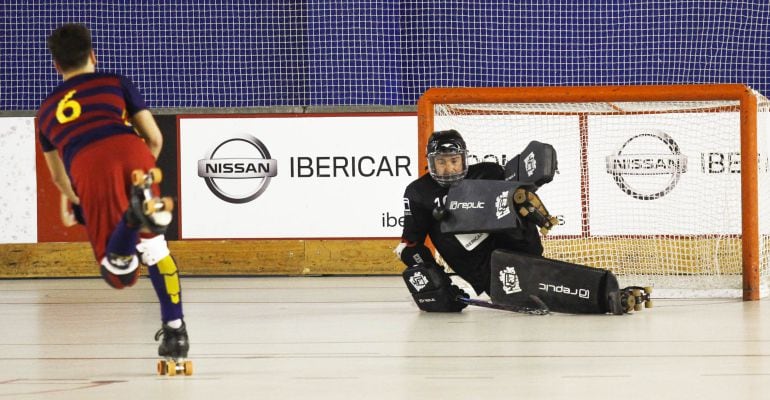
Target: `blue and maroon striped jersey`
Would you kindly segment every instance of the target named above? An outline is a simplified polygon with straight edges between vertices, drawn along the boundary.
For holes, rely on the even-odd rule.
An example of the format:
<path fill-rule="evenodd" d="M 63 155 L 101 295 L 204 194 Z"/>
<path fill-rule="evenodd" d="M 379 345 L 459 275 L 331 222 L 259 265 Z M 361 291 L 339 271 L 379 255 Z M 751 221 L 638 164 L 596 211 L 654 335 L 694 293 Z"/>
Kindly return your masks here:
<path fill-rule="evenodd" d="M 88 73 L 75 76 L 61 83 L 42 103 L 37 114 L 38 136 L 44 153 L 58 149 L 62 154 L 68 170 L 72 159 L 79 150 L 91 143 L 110 136 L 122 134 L 136 134 L 128 122 L 128 117 L 146 108 L 144 99 L 132 82 L 127 78 L 117 74 L 107 73 Z"/>

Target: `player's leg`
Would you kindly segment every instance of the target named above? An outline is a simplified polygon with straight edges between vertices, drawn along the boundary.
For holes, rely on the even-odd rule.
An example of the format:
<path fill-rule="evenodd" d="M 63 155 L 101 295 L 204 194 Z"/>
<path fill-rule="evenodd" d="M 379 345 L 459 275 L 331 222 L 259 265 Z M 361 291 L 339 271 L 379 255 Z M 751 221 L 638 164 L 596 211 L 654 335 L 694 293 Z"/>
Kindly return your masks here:
<path fill-rule="evenodd" d="M 160 304 L 162 325 L 156 336 L 156 341 L 163 337 L 158 352 L 160 356 L 176 359 L 187 357 L 189 346 L 188 337 L 185 324 L 183 319 L 182 296 L 178 267 L 168 248 L 167 243 L 163 235 L 144 235 L 137 246 L 142 263 L 148 266 L 148 273 Z"/>
<path fill-rule="evenodd" d="M 158 234 L 164 234 L 172 219 L 173 201 L 168 197 L 160 197 L 159 183 L 162 181 L 162 173 L 159 168 L 152 166 L 148 167 L 144 167 L 136 168 L 131 171 L 131 188 L 129 198 L 129 206 L 127 214 L 130 218 L 130 223 L 134 225 L 138 225 L 151 232 Z"/>
<path fill-rule="evenodd" d="M 126 209 L 121 218 L 112 231 L 106 246 L 105 256 L 101 259 L 100 266 L 101 275 L 110 286 L 120 289 L 135 284 L 139 275 L 138 261 L 136 255 L 136 243 L 138 242 L 140 230 L 147 230 L 158 233 L 164 232 L 171 220 L 171 211 L 174 203 L 169 200 L 163 200 L 156 194 L 159 192 L 158 185 L 162 178 L 159 168 L 151 167 L 151 163 L 144 162 L 138 165 L 145 167 L 132 169 L 130 178 L 131 182 L 131 188 Z M 116 176 L 112 181 L 114 186 L 122 188 L 126 187 L 125 176 Z"/>
<path fill-rule="evenodd" d="M 105 254 L 100 261 L 100 272 L 102 277 L 108 284 L 114 288 L 120 289 L 132 286 L 136 283 L 140 274 L 139 263 L 136 253 L 136 246 L 139 236 L 139 226 L 133 226 L 128 223 L 126 215 L 124 215 L 112 231 L 106 244 Z"/>
<path fill-rule="evenodd" d="M 537 295 L 553 312 L 576 313 L 622 314 L 634 310 L 634 299 L 629 290 L 619 288 L 617 279 L 610 271 L 504 250 L 495 250 L 492 255 L 492 272 L 490 296 L 493 302 L 502 304 L 527 305 L 531 302 L 529 295 Z"/>
<path fill-rule="evenodd" d="M 114 156 L 121 153 L 132 154 L 131 149 L 126 147 L 126 140 L 138 141 L 137 145 L 142 144 L 140 139 L 125 135 L 106 139 L 92 144 L 83 149 L 72 162 L 69 173 L 75 190 L 80 198 L 80 206 L 84 219 L 87 232 L 102 276 L 111 287 L 120 288 L 133 285 L 139 276 L 139 266 L 135 246 L 138 241 L 139 226 L 132 225 L 126 212 L 128 205 L 126 190 L 129 184 L 124 173 L 124 164 L 133 161 Z M 148 161 L 153 163 L 151 154 Z"/>

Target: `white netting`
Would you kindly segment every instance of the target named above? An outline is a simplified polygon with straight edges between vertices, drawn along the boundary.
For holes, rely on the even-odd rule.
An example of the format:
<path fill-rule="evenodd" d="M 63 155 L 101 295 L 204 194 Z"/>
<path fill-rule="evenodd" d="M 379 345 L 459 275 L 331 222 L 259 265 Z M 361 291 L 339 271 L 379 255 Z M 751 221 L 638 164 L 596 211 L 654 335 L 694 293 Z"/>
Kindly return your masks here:
<path fill-rule="evenodd" d="M 84 22 L 92 28 L 101 68 L 122 72 L 137 82 L 153 108 L 165 108 L 360 105 L 411 106 L 428 87 L 530 86 L 689 83 L 744 83 L 768 93 L 770 82 L 770 2 L 763 0 L 600 0 L 590 1 L 556 0 L 542 1 L 478 0 L 437 1 L 429 0 L 199 1 L 5 0 L 0 3 L 0 110 L 34 110 L 58 81 L 46 50 L 45 38 L 57 25 L 67 22 Z"/>
<path fill-rule="evenodd" d="M 659 295 L 740 297 L 742 284 L 740 124 L 738 102 L 706 101 L 699 102 L 579 103 L 527 104 L 435 104 L 434 130 L 457 129 L 466 139 L 473 162 L 484 160 L 503 164 L 522 151 L 531 139 L 552 144 L 558 153 L 559 170 L 555 179 L 537 191 L 547 206 L 562 222 L 544 241 L 547 257 L 613 270 L 623 285 L 653 285 Z M 761 96 L 758 128 L 761 253 L 762 290 L 767 291 L 768 261 L 768 199 L 768 102 Z"/>

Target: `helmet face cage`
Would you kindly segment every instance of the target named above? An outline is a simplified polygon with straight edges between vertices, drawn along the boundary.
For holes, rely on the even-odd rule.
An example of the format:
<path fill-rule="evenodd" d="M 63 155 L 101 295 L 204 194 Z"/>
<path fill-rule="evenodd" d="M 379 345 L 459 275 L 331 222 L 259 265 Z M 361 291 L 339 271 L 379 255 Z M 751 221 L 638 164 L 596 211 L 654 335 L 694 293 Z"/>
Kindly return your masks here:
<path fill-rule="evenodd" d="M 433 152 L 428 154 L 428 167 L 431 177 L 442 186 L 450 186 L 462 180 L 466 175 L 468 170 L 467 155 L 467 150 L 464 149 L 447 152 Z M 436 166 L 436 162 L 438 158 L 457 156 L 458 154 L 461 158 L 462 165 L 460 171 L 452 174 L 439 174 Z"/>
<path fill-rule="evenodd" d="M 428 142 L 427 149 L 428 168 L 431 176 L 436 182 L 443 186 L 449 186 L 461 180 L 466 176 L 468 168 L 467 157 L 467 150 L 465 142 L 457 130 L 448 130 L 446 131 L 439 131 L 432 134 Z M 461 170 L 451 174 L 439 174 L 436 162 L 438 158 L 455 156 L 460 155 L 462 164 Z"/>

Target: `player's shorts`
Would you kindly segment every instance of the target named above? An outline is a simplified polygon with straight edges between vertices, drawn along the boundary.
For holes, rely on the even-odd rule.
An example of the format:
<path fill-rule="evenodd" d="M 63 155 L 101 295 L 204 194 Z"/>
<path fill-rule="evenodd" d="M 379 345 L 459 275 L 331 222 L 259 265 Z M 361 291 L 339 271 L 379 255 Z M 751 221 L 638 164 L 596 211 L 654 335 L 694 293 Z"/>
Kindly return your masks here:
<path fill-rule="evenodd" d="M 105 256 L 107 244 L 110 236 L 128 208 L 131 188 L 131 174 L 134 169 L 142 169 L 147 170 L 155 166 L 155 160 L 148 147 L 140 137 L 130 134 L 124 134 L 105 138 L 90 144 L 80 150 L 74 157 L 69 172 L 75 191 L 80 199 L 87 231 L 97 263 Z M 158 186 L 153 189 L 158 193 Z"/>

